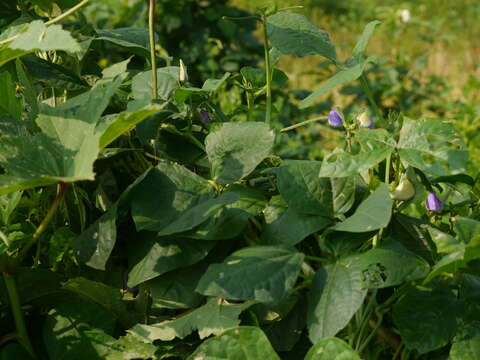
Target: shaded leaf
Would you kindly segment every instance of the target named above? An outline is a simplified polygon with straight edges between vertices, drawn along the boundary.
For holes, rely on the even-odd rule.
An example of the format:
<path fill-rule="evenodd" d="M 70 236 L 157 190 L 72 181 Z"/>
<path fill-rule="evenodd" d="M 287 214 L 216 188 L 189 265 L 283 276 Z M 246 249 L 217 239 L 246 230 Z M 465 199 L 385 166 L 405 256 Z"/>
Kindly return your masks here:
<path fill-rule="evenodd" d="M 361 360 L 360 356 L 344 341 L 338 338 L 330 337 L 319 341 L 310 349 L 305 358 L 305 360 L 337 360 L 341 359 L 346 360 Z"/>

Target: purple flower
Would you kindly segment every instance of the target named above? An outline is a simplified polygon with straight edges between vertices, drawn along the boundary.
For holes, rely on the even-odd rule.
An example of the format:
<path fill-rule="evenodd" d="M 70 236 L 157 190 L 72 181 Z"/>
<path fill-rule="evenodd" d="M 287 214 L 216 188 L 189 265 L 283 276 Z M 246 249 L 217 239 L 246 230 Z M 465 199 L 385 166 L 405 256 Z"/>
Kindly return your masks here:
<path fill-rule="evenodd" d="M 334 110 L 331 110 L 328 115 L 328 122 L 331 126 L 336 127 L 341 127 L 343 124 L 344 120 L 343 118 L 338 111 Z"/>
<path fill-rule="evenodd" d="M 200 110 L 200 114 L 202 118 L 204 123 L 206 124 L 210 124 L 212 121 L 212 120 L 209 113 L 206 110 L 202 109 Z"/>
<path fill-rule="evenodd" d="M 442 210 L 444 205 L 442 201 L 436 196 L 434 192 L 429 192 L 427 196 L 426 203 L 426 208 L 431 211 L 440 211 Z"/>

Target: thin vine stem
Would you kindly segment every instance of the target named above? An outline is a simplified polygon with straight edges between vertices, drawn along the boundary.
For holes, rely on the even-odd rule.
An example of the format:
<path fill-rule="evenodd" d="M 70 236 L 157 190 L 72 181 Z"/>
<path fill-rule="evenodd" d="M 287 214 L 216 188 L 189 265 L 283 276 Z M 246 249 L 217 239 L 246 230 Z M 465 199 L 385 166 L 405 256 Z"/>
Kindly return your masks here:
<path fill-rule="evenodd" d="M 325 120 L 329 117 L 325 116 L 322 116 L 318 117 L 310 119 L 304 121 L 287 127 L 281 129 L 280 132 L 285 132 L 290 131 L 302 126 L 322 120 Z"/>
<path fill-rule="evenodd" d="M 150 53 L 152 73 L 152 93 L 153 99 L 158 99 L 158 89 L 157 70 L 157 66 L 155 50 L 155 36 L 154 27 L 155 21 L 154 23 L 155 0 L 150 0 L 149 13 L 148 17 L 149 23 L 149 37 Z"/>
<path fill-rule="evenodd" d="M 22 310 L 17 288 L 13 273 L 7 270 L 3 272 L 3 276 L 5 283 L 13 315 L 18 336 L 18 340 L 21 344 L 33 358 L 37 358 L 32 345 L 29 338 L 25 323 L 24 315 Z"/>
<path fill-rule="evenodd" d="M 44 24 L 47 26 L 54 24 L 62 20 L 75 12 L 86 5 L 91 1 L 89 0 L 84 0 L 82 1 L 65 12 L 56 17 L 55 18 L 48 21 Z"/>
<path fill-rule="evenodd" d="M 360 78 L 361 84 L 366 94 L 368 99 L 376 114 L 377 118 L 382 118 L 382 116 L 379 108 L 374 99 L 373 94 L 370 88 L 367 78 L 365 74 L 362 74 Z"/>
<path fill-rule="evenodd" d="M 269 125 L 271 122 L 272 100 L 271 88 L 272 72 L 270 58 L 269 47 L 269 43 L 267 31 L 267 19 L 264 14 L 262 17 L 262 22 L 264 42 L 265 62 L 266 84 L 266 107 L 265 122 Z"/>

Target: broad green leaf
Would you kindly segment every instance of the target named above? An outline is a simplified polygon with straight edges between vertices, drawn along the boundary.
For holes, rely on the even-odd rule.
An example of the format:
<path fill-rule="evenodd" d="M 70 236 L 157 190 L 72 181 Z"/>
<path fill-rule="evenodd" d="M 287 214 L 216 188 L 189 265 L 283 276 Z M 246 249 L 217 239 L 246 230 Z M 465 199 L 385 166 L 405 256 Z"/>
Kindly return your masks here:
<path fill-rule="evenodd" d="M 137 230 L 142 230 L 159 231 L 169 226 L 175 221 L 184 217 L 186 211 L 206 201 L 212 200 L 213 196 L 213 190 L 209 185 L 208 181 L 192 172 L 180 165 L 166 162 L 160 162 L 156 167 L 151 170 L 142 182 L 142 186 L 135 189 L 132 195 L 132 216 L 135 222 Z"/>
<path fill-rule="evenodd" d="M 3 39 L 4 43 L 0 48 L 0 66 L 9 61 L 34 51 L 41 50 L 45 51 L 60 50 L 72 53 L 80 51 L 80 47 L 76 40 L 72 37 L 68 31 L 63 30 L 60 25 L 56 25 L 46 26 L 41 20 L 36 20 L 27 24 L 23 24 L 19 27 L 15 29 L 17 31 L 9 33 L 11 41 L 5 41 L 9 39 Z"/>
<path fill-rule="evenodd" d="M 157 86 L 159 98 L 163 100 L 169 100 L 172 94 L 179 86 L 179 67 L 173 66 L 169 67 L 157 68 Z M 132 78 L 132 89 L 131 96 L 135 99 L 146 99 L 151 100 L 153 87 L 152 84 L 152 73 L 150 69 L 149 71 L 139 73 Z"/>
<path fill-rule="evenodd" d="M 314 343 L 323 339 L 334 336 L 347 325 L 350 320 L 360 307 L 364 301 L 367 291 L 363 286 L 362 275 L 358 268 L 352 266 L 351 261 L 347 259 L 333 264 L 329 264 L 322 267 L 317 271 L 310 290 L 307 320 L 310 340 Z"/>
<path fill-rule="evenodd" d="M 427 262 L 421 258 L 407 251 L 400 251 L 388 248 L 375 248 L 363 253 L 354 255 L 343 260 L 346 265 L 347 260 L 353 268 L 357 268 L 361 273 L 363 287 L 368 288 L 383 288 L 403 284 L 401 283 L 423 278 L 429 273 L 429 266 Z"/>
<path fill-rule="evenodd" d="M 264 215 L 266 224 L 261 237 L 269 244 L 276 245 L 287 245 L 292 246 L 303 240 L 309 235 L 318 231 L 328 226 L 331 220 L 321 215 L 316 215 L 302 214 L 288 208 L 286 204 L 280 196 L 276 196 L 271 198 L 270 202 L 264 211 Z"/>
<path fill-rule="evenodd" d="M 165 105 L 159 106 L 154 105 L 138 110 L 134 112 L 123 112 L 115 116 L 114 120 L 110 123 L 103 132 L 101 137 L 99 145 L 100 149 L 104 148 L 124 133 L 132 130 L 135 126 L 148 117 L 162 110 Z"/>
<path fill-rule="evenodd" d="M 117 235 L 116 228 L 116 221 L 117 217 L 121 217 L 122 210 L 126 207 L 125 205 L 129 200 L 133 189 L 142 182 L 149 172 L 149 169 L 131 184 L 127 188 L 109 210 L 93 223 L 74 240 L 73 245 L 77 259 L 81 262 L 97 270 L 105 270 L 105 266 L 109 258 L 115 244 Z"/>
<path fill-rule="evenodd" d="M 430 226 L 428 229 L 430 236 L 432 240 L 435 244 L 437 252 L 442 253 L 448 254 L 463 250 L 464 246 L 454 237 L 435 228 Z"/>
<path fill-rule="evenodd" d="M 189 232 L 181 235 L 191 238 L 209 240 L 213 240 L 230 239 L 240 234 L 247 224 L 249 218 L 256 215 L 262 211 L 265 205 L 266 200 L 263 194 L 253 189 L 236 184 L 228 187 L 224 194 L 229 193 L 233 193 L 240 198 L 236 201 L 223 207 L 206 221 L 201 224 Z"/>
<path fill-rule="evenodd" d="M 451 340 L 455 334 L 457 326 L 456 320 L 458 304 L 456 297 L 450 293 L 435 292 L 427 289 L 425 290 L 416 289 L 409 292 L 394 306 L 393 313 L 393 320 L 407 348 L 417 350 L 419 354 L 424 354 L 447 345 Z"/>
<path fill-rule="evenodd" d="M 313 25 L 304 15 L 284 12 L 279 12 L 268 17 L 266 25 L 268 37 L 271 44 L 280 52 L 285 55 L 295 55 L 301 57 L 309 55 L 321 55 L 332 60 L 336 60 L 336 54 L 334 45 L 331 42 L 327 33 Z"/>
<path fill-rule="evenodd" d="M 461 324 L 453 340 L 449 355 L 449 359 L 454 360 L 476 360 L 480 359 L 480 321 L 473 321 Z"/>
<path fill-rule="evenodd" d="M 347 212 L 353 205 L 355 200 L 356 180 L 355 175 L 350 177 L 336 178 L 330 178 L 332 190 L 333 204 L 333 209 L 335 214 L 343 214 Z"/>
<path fill-rule="evenodd" d="M 0 88 L 0 114 L 7 114 L 11 117 L 17 120 L 21 120 L 22 110 L 22 103 L 20 99 L 16 95 L 16 80 L 14 76 L 13 68 L 3 67 L 0 70 L 0 82 L 2 85 Z"/>
<path fill-rule="evenodd" d="M 15 209 L 19 203 L 22 197 L 23 192 L 19 191 L 5 195 L 0 197 L 0 218 L 3 225 L 9 225 L 11 215 L 13 214 Z"/>
<path fill-rule="evenodd" d="M 281 360 L 273 349 L 267 338 L 260 328 L 256 327 L 251 327 L 244 326 L 228 330 L 217 336 L 203 342 L 186 360 L 277 360 Z"/>
<path fill-rule="evenodd" d="M 185 309 L 194 308 L 201 304 L 203 296 L 194 291 L 201 277 L 206 269 L 206 265 L 199 264 L 194 266 L 176 270 L 160 276 L 147 282 L 147 286 L 150 288 L 152 303 L 152 308 Z"/>
<path fill-rule="evenodd" d="M 357 41 L 357 42 L 352 52 L 352 57 L 357 58 L 360 56 L 364 55 L 364 52 L 373 33 L 377 25 L 381 23 L 379 22 L 381 21 L 375 20 L 366 25 L 362 34 Z"/>
<path fill-rule="evenodd" d="M 69 279 L 63 286 L 64 289 L 77 294 L 81 297 L 91 302 L 98 304 L 107 311 L 111 313 L 123 323 L 123 325 L 127 327 L 131 325 L 132 320 L 129 313 L 127 311 L 126 305 L 122 300 L 122 293 L 120 289 L 117 289 L 99 282 L 86 279 L 82 277 L 76 277 L 78 278 Z"/>
<path fill-rule="evenodd" d="M 33 84 L 33 82 L 29 75 L 25 69 L 23 63 L 20 59 L 17 59 L 15 64 L 16 66 L 16 70 L 18 79 L 23 89 L 23 95 L 26 103 L 30 107 L 30 111 L 28 111 L 28 116 L 31 122 L 35 119 L 39 111 L 39 106 L 37 98 L 37 93 Z"/>
<path fill-rule="evenodd" d="M 48 354 L 50 360 L 80 360 L 91 357 L 93 348 L 85 346 L 85 340 L 89 343 L 88 338 L 84 333 L 93 329 L 99 329 L 104 331 L 108 334 L 112 334 L 115 327 L 116 319 L 108 312 L 98 305 L 84 301 L 71 301 L 65 302 L 53 309 L 49 311 L 43 327 L 42 335 Z M 92 354 L 96 355 L 96 350 Z"/>
<path fill-rule="evenodd" d="M 385 159 L 393 150 L 395 146 L 395 142 L 386 130 L 382 129 L 368 130 L 362 129 L 357 132 L 356 137 L 360 145 L 360 152 L 357 154 L 352 154 L 339 149 L 326 156 L 322 163 L 319 176 L 324 177 L 338 178 L 351 176 L 373 167 Z"/>
<path fill-rule="evenodd" d="M 138 28 L 131 27 L 127 28 L 105 29 L 97 30 L 98 37 L 95 38 L 95 40 L 104 40 L 128 49 L 131 52 L 147 58 L 150 56 L 149 36 L 147 28 Z"/>
<path fill-rule="evenodd" d="M 337 231 L 356 232 L 365 232 L 379 229 L 387 226 L 390 220 L 393 202 L 390 197 L 388 187 L 382 183 L 370 196 L 359 205 L 354 214 L 342 222 L 330 228 Z"/>
<path fill-rule="evenodd" d="M 267 124 L 258 122 L 239 122 L 235 123 L 224 123 L 218 128 L 209 133 L 205 141 L 207 155 L 212 167 L 212 175 L 214 180 L 220 184 L 226 184 L 234 182 L 243 178 L 251 173 L 261 161 L 271 153 L 275 136 L 274 133 Z"/>
<path fill-rule="evenodd" d="M 414 120 L 405 118 L 400 132 L 400 137 L 398 142 L 399 154 L 404 165 L 409 165 L 431 174 L 440 175 L 445 175 L 443 170 L 438 170 L 438 165 L 445 166 L 449 166 L 449 155 L 448 146 L 453 147 L 461 147 L 455 151 L 463 151 L 463 145 L 454 128 L 453 124 L 439 119 L 428 119 Z"/>
<path fill-rule="evenodd" d="M 109 349 L 105 355 L 105 360 L 128 360 L 151 359 L 155 359 L 156 355 L 155 354 L 158 348 L 151 344 L 147 344 L 141 341 L 136 337 L 130 334 L 126 334 L 128 335 L 122 337 L 107 344 Z"/>
<path fill-rule="evenodd" d="M 469 247 L 476 247 L 480 245 L 480 222 L 476 220 L 469 218 L 458 216 L 454 218 L 454 230 L 459 241 Z"/>
<path fill-rule="evenodd" d="M 299 107 L 302 109 L 311 106 L 316 98 L 323 94 L 327 93 L 333 88 L 339 85 L 344 85 L 352 82 L 358 79 L 362 74 L 366 66 L 369 62 L 373 62 L 372 57 L 355 64 L 350 67 L 342 68 L 330 78 L 324 82 L 322 86 L 314 91 L 308 96 L 299 103 Z"/>
<path fill-rule="evenodd" d="M 141 235 L 137 235 L 138 239 L 129 254 L 129 261 L 132 265 L 131 269 L 128 276 L 128 286 L 133 287 L 141 283 L 173 270 L 191 265 L 203 259 L 214 246 L 216 242 L 205 242 L 192 239 L 172 238 L 158 237 L 156 233 L 146 232 Z"/>
<path fill-rule="evenodd" d="M 254 300 L 269 303 L 279 303 L 286 297 L 296 281 L 304 255 L 288 247 L 276 246 L 254 246 L 241 249 L 226 258 L 223 264 L 211 264 L 197 286 L 197 291 L 207 296 L 219 296 L 227 299 L 238 300 Z"/>
<path fill-rule="evenodd" d="M 72 99 L 54 108 L 44 106 L 36 121 L 42 132 L 31 136 L 26 129 L 18 128 L 15 136 L 4 134 L 0 139 L 0 163 L 6 171 L 6 175 L 0 176 L 0 195 L 13 191 L 60 182 L 70 182 L 94 179 L 93 164 L 99 154 L 99 140 L 102 134 L 96 131 L 96 124 L 108 104 L 111 97 L 126 76 L 122 74 L 114 79 L 101 80 L 88 92 Z"/>
<path fill-rule="evenodd" d="M 359 360 L 361 359 L 358 353 L 353 350 L 346 342 L 338 338 L 330 337 L 319 341 L 310 349 L 305 358 L 305 360 Z"/>
<path fill-rule="evenodd" d="M 169 341 L 175 338 L 183 339 L 197 329 L 201 340 L 211 335 L 218 335 L 228 329 L 237 327 L 240 323 L 239 316 L 242 311 L 253 304 L 250 302 L 239 304 L 231 304 L 222 299 L 216 298 L 210 298 L 206 304 L 185 315 L 173 320 L 169 320 L 153 325 L 142 325 L 138 324 L 128 331 L 148 342 L 152 342 L 156 340 Z"/>
<path fill-rule="evenodd" d="M 284 161 L 279 168 L 275 169 L 275 173 L 277 174 L 278 190 L 287 203 L 290 208 L 298 213 L 316 215 L 322 215 L 326 217 L 333 215 L 333 201 L 331 187 L 331 183 L 329 178 L 319 178 L 318 176 L 322 163 L 316 161 L 296 160 Z"/>
<path fill-rule="evenodd" d="M 423 282 L 426 283 L 430 281 L 437 276 L 444 274 L 454 274 L 463 268 L 466 268 L 469 262 L 480 258 L 480 247 L 476 246 L 472 247 L 464 247 L 457 251 L 452 253 L 450 253 L 440 259 L 433 267 L 431 271 Z"/>
<path fill-rule="evenodd" d="M 189 99 L 193 98 L 198 97 L 206 99 L 212 94 L 218 90 L 223 83 L 227 80 L 231 73 L 226 72 L 222 78 L 218 79 L 207 79 L 203 85 L 201 89 L 197 88 L 187 87 L 189 88 L 181 87 L 176 89 L 173 96 L 175 100 L 178 104 L 183 104 Z"/>
<path fill-rule="evenodd" d="M 24 63 L 32 77 L 37 81 L 39 81 L 51 87 L 73 91 L 84 90 L 88 88 L 88 84 L 71 71 L 68 70 L 61 66 L 42 59 L 32 55 L 29 55 L 22 58 L 22 62 Z"/>

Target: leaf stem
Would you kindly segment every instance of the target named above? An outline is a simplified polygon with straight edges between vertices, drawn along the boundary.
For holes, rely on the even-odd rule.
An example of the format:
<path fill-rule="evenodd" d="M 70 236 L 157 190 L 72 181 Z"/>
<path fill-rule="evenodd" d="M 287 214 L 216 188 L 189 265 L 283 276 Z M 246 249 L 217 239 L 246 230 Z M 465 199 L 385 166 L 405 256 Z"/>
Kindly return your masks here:
<path fill-rule="evenodd" d="M 327 262 L 331 261 L 330 260 L 326 258 L 324 258 L 313 256 L 305 255 L 305 259 L 308 260 L 322 263 Z"/>
<path fill-rule="evenodd" d="M 324 120 L 328 118 L 327 116 L 322 116 L 318 117 L 310 119 L 304 121 L 287 127 L 281 129 L 280 132 L 286 132 L 297 128 L 308 124 L 322 120 Z"/>
<path fill-rule="evenodd" d="M 152 92 L 153 99 L 158 99 L 158 93 L 157 66 L 155 50 L 155 41 L 154 24 L 154 20 L 155 0 L 150 0 L 149 13 L 148 18 L 149 16 L 149 33 L 150 55 L 151 59 L 152 77 L 152 86 L 153 94 Z"/>
<path fill-rule="evenodd" d="M 371 90 L 366 76 L 365 74 L 362 74 L 360 78 L 361 84 L 365 92 L 370 103 L 374 110 L 377 117 L 381 119 L 382 117 L 381 113 L 375 101 Z"/>
<path fill-rule="evenodd" d="M 68 187 L 68 183 L 59 182 L 59 190 L 47 213 L 45 217 L 36 230 L 28 244 L 24 247 L 22 249 L 19 255 L 19 258 L 22 259 L 40 236 L 45 230 L 55 214 Z"/>
<path fill-rule="evenodd" d="M 44 24 L 47 26 L 54 24 L 58 22 L 72 14 L 81 8 L 86 5 L 91 1 L 89 0 L 84 0 L 79 3 L 65 12 L 55 18 L 48 21 Z"/>
<path fill-rule="evenodd" d="M 269 47 L 269 43 L 267 31 L 267 17 L 264 15 L 262 15 L 262 22 L 264 42 L 265 62 L 266 84 L 266 109 L 265 122 L 270 125 L 271 121 L 272 100 L 271 87 L 272 75 L 272 71 L 270 59 Z"/>
<path fill-rule="evenodd" d="M 13 273 L 7 270 L 3 272 L 3 276 L 9 299 L 18 335 L 18 339 L 20 343 L 28 352 L 33 358 L 37 358 L 29 338 L 25 323 L 24 315 L 22 310 L 17 288 L 14 277 Z"/>

